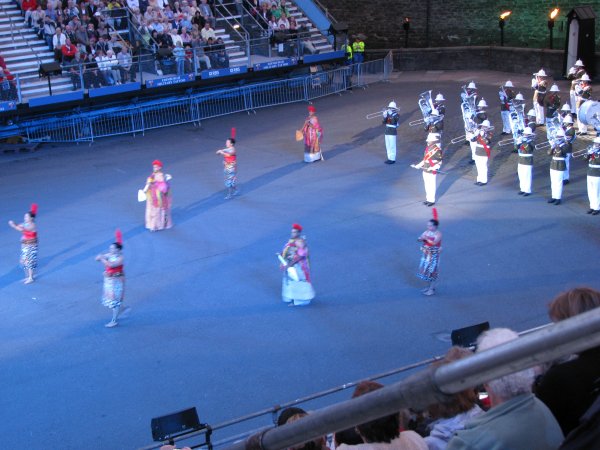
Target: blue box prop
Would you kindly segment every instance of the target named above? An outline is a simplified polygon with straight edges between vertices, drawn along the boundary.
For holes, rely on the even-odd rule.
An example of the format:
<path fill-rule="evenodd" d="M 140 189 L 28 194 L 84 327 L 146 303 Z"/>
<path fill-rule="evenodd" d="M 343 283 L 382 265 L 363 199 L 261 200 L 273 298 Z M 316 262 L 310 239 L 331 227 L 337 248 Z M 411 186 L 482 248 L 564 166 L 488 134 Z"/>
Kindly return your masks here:
<path fill-rule="evenodd" d="M 159 78 L 151 80 L 146 80 L 145 84 L 147 88 L 155 88 L 167 86 L 194 81 L 196 76 L 193 74 L 184 74 L 186 75 L 167 77 Z"/>
<path fill-rule="evenodd" d="M 3 102 L 0 102 L 0 112 L 10 111 L 18 109 L 17 108 L 16 104 L 17 105 L 15 101 L 7 101 Z"/>
<path fill-rule="evenodd" d="M 239 74 L 247 73 L 248 69 L 244 64 L 243 66 L 229 67 L 231 68 L 215 69 L 205 70 L 201 72 L 201 79 L 208 79 L 222 77 Z"/>
<path fill-rule="evenodd" d="M 280 68 L 293 66 L 298 64 L 297 58 L 287 58 L 284 59 L 255 64 L 253 67 L 254 72 L 255 71 L 268 70 Z"/>
<path fill-rule="evenodd" d="M 304 55 L 303 61 L 305 64 L 318 62 L 327 60 L 331 60 L 345 57 L 345 53 L 342 49 L 341 51 L 337 51 L 325 53 L 321 53 L 312 55 Z"/>
<path fill-rule="evenodd" d="M 98 97 L 122 93 L 141 89 L 141 82 L 133 82 L 119 85 L 108 86 L 99 88 L 89 89 L 88 93 L 90 98 Z"/>
<path fill-rule="evenodd" d="M 33 107 L 42 106 L 58 103 L 73 101 L 83 100 L 84 95 L 83 91 L 77 91 L 73 92 L 67 93 L 29 99 L 29 107 Z"/>

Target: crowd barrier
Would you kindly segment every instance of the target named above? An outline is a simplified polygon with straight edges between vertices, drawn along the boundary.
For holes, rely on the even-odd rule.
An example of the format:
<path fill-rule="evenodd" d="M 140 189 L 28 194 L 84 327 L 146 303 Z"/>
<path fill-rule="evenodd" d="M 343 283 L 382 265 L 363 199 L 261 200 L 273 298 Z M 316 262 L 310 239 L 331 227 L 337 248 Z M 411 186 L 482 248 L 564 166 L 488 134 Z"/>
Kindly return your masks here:
<path fill-rule="evenodd" d="M 390 53 L 384 59 L 346 66 L 331 70 L 319 72 L 306 76 L 227 89 L 192 94 L 145 102 L 131 103 L 127 105 L 99 110 L 41 117 L 15 124 L 19 134 L 29 142 L 92 142 L 97 138 L 126 134 L 144 133 L 145 130 L 187 123 L 199 123 L 203 120 L 229 114 L 295 102 L 308 101 L 321 97 L 342 92 L 352 87 L 362 87 L 380 81 L 387 80 L 393 69 L 392 57 Z"/>

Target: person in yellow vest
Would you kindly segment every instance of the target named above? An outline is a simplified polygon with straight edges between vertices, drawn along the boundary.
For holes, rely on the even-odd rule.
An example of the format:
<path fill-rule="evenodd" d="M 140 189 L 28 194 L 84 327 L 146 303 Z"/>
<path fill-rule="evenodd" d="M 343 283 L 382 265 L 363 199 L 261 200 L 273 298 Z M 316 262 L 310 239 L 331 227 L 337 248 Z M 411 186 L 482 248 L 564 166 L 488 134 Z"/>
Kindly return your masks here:
<path fill-rule="evenodd" d="M 364 62 L 364 58 L 365 44 L 360 37 L 361 36 L 356 36 L 355 39 L 354 43 L 352 44 L 353 56 L 353 62 L 358 64 Z"/>
<path fill-rule="evenodd" d="M 353 50 L 351 45 L 350 44 L 349 40 L 346 40 L 345 43 L 344 48 L 346 57 L 345 64 L 348 65 L 352 64 L 353 60 Z"/>

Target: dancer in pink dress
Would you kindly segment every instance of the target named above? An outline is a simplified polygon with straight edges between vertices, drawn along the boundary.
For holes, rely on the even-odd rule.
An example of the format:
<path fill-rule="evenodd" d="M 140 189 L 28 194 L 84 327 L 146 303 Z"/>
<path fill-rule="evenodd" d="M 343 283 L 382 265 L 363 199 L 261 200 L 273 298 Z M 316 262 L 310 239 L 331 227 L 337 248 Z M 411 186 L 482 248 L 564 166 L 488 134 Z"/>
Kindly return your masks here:
<path fill-rule="evenodd" d="M 172 198 L 170 182 L 172 177 L 168 174 L 164 174 L 162 170 L 163 166 L 162 161 L 156 160 L 152 163 L 153 169 L 153 173 L 148 177 L 147 182 L 143 190 L 146 194 L 146 204 L 145 227 L 151 231 L 157 231 L 171 228 L 173 224 L 171 216 Z"/>

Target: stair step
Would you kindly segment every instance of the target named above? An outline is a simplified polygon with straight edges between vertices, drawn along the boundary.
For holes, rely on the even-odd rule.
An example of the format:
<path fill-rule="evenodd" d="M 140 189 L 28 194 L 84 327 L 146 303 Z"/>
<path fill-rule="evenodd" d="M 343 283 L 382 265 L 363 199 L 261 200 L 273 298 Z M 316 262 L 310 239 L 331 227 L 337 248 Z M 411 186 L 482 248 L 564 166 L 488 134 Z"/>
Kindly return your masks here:
<path fill-rule="evenodd" d="M 19 57 L 23 57 L 24 49 L 12 49 L 8 50 L 3 50 L 0 52 L 6 61 L 10 57 L 14 55 L 19 55 Z M 44 54 L 53 55 L 48 49 L 46 45 L 40 43 L 36 43 L 35 46 L 33 45 L 30 47 L 35 51 L 40 55 Z"/>
<path fill-rule="evenodd" d="M 40 41 L 37 37 L 33 32 L 25 32 L 21 34 L 17 33 L 14 38 L 15 43 L 16 42 L 21 41 L 24 39 L 28 39 L 38 41 Z M 8 43 L 12 43 L 13 41 L 12 36 L 11 38 L 10 33 L 8 36 L 4 36 L 0 37 L 0 44 Z"/>
<path fill-rule="evenodd" d="M 13 72 L 17 73 L 18 72 L 14 69 L 20 69 L 31 66 L 31 62 L 23 62 L 25 63 L 21 63 L 11 64 L 11 72 Z M 55 61 L 51 58 L 42 58 L 42 63 L 49 63 Z M 36 63 L 36 71 L 37 69 L 37 61 Z"/>

